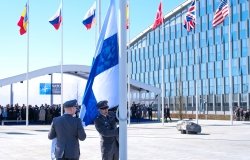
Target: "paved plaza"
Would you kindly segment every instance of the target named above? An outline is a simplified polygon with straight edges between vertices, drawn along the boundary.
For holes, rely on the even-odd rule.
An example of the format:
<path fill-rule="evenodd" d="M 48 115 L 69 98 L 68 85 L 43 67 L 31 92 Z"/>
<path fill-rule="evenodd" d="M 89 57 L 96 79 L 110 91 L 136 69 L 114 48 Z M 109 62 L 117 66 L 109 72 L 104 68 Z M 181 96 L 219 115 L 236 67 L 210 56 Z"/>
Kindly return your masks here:
<path fill-rule="evenodd" d="M 197 135 L 191 134 L 181 134 L 176 128 L 176 122 L 169 123 L 165 123 L 164 126 L 160 123 L 153 123 L 131 124 L 128 128 L 128 160 L 250 160 L 250 122 L 234 122 L 233 127 L 229 121 L 200 120 L 199 123 L 202 127 L 202 133 Z M 0 145 L 1 143 L 0 156 L 0 160 L 50 160 L 50 148 L 51 142 L 47 137 L 50 126 L 35 126 L 0 126 Z M 100 151 L 99 136 L 93 125 L 86 127 L 87 139 L 80 143 L 81 147 L 81 160 L 100 160 Z"/>

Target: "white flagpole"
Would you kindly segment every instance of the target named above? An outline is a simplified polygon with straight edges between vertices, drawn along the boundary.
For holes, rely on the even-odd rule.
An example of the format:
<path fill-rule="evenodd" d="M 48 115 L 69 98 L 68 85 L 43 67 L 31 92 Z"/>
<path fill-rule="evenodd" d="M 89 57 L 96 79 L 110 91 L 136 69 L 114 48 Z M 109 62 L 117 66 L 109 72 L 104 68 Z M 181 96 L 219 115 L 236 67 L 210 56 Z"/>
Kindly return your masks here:
<path fill-rule="evenodd" d="M 61 23 L 61 115 L 63 115 L 63 85 L 64 87 L 63 80 L 63 25 L 64 21 L 63 23 L 64 20 L 62 20 Z M 63 19 L 63 0 L 61 0 L 61 6 L 62 4 L 61 12 L 61 16 Z"/>
<path fill-rule="evenodd" d="M 119 150 L 120 160 L 127 160 L 127 111 L 127 103 L 126 105 L 127 99 L 124 97 L 127 97 L 127 90 L 126 86 L 127 82 L 126 61 L 127 61 L 126 44 L 126 32 L 123 31 L 126 31 L 126 2 L 125 0 L 121 0 L 120 2 L 119 0 L 119 24 L 120 22 L 119 31 L 119 80 L 119 87 L 120 85 L 119 92 L 119 112 L 120 110 L 119 117 L 119 146 L 120 144 Z"/>
<path fill-rule="evenodd" d="M 26 104 L 27 102 L 26 113 L 26 126 L 28 126 L 29 122 L 29 28 L 30 24 L 29 15 L 29 6 L 30 8 L 29 0 L 28 0 L 27 5 L 28 3 L 26 10 L 28 18 L 28 22 L 27 35 L 27 71 L 26 75 L 27 87 L 27 97 Z"/>
<path fill-rule="evenodd" d="M 197 74 L 198 76 L 196 82 L 196 122 L 198 125 L 198 107 L 199 101 L 198 86 L 198 82 L 200 78 L 199 73 L 200 75 L 200 55 L 198 55 L 198 70 Z M 197 8 L 196 0 L 195 1 L 195 24 L 196 22 L 196 8 L 197 10 L 196 6 Z M 195 41 L 193 42 L 196 42 L 197 38 L 196 34 L 195 30 L 196 32 L 196 28 L 194 29 Z M 197 53 L 196 51 L 195 53 Z"/>
<path fill-rule="evenodd" d="M 127 26 L 128 25 L 128 29 L 126 28 L 128 30 L 128 55 L 129 59 L 127 63 L 127 70 L 128 86 L 128 94 L 127 92 L 128 96 L 127 94 L 128 100 L 128 117 L 129 115 L 128 119 L 128 123 L 130 126 L 131 118 L 130 120 L 131 111 L 130 113 L 131 107 L 130 95 L 131 90 L 130 85 L 130 56 L 131 58 L 130 54 L 131 56 L 130 50 L 131 52 L 130 47 L 130 15 L 129 17 L 130 11 L 130 5 L 129 0 L 127 0 L 128 9 L 127 7 L 126 10 L 126 21 L 127 19 L 128 18 L 128 22 L 125 23 L 129 23 L 125 25 Z M 127 16 L 128 13 L 128 17 Z"/>
<path fill-rule="evenodd" d="M 161 58 L 162 64 L 162 83 L 161 87 L 162 93 L 162 125 L 164 125 L 164 120 L 165 122 L 164 115 L 164 104 L 165 90 L 164 75 L 164 41 L 161 43 L 163 44 L 162 47 L 162 54 Z M 164 35 L 163 30 L 164 32 L 163 28 L 164 30 L 164 17 L 163 20 L 161 27 L 162 25 L 161 29 L 162 33 L 163 36 L 162 37 L 164 40 Z M 162 13 L 163 11 L 163 6 L 162 1 L 160 1 L 161 5 Z"/>
<path fill-rule="evenodd" d="M 233 110 L 232 99 L 233 91 L 232 76 L 232 72 L 231 67 L 232 69 L 231 63 L 232 59 L 232 55 L 231 40 L 231 31 L 230 33 L 231 29 L 231 9 L 230 0 L 228 0 L 229 16 L 228 14 L 229 22 L 229 26 L 228 30 L 229 30 L 228 36 L 229 36 L 228 42 L 229 50 L 229 84 L 230 82 L 229 86 L 230 84 L 229 97 L 229 103 L 230 113 L 230 117 L 231 125 L 233 125 Z"/>

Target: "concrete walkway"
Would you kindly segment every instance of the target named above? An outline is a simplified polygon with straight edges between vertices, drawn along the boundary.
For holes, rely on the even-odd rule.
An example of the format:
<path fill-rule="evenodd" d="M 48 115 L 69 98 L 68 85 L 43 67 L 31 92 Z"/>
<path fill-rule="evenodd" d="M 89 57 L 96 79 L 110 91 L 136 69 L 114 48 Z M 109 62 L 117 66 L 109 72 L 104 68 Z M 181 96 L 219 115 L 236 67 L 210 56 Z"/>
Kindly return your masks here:
<path fill-rule="evenodd" d="M 250 160 L 250 122 L 234 122 L 233 127 L 229 121 L 200 120 L 199 123 L 202 127 L 202 133 L 197 135 L 183 134 L 176 130 L 176 122 L 166 123 L 164 126 L 160 123 L 131 124 L 128 128 L 128 160 Z M 0 156 L 0 160 L 50 160 L 50 149 L 51 141 L 46 137 L 51 126 L 0 126 L 0 145 L 1 143 Z M 86 127 L 87 139 L 80 143 L 81 147 L 81 160 L 100 160 L 100 153 L 99 136 L 93 125 Z"/>

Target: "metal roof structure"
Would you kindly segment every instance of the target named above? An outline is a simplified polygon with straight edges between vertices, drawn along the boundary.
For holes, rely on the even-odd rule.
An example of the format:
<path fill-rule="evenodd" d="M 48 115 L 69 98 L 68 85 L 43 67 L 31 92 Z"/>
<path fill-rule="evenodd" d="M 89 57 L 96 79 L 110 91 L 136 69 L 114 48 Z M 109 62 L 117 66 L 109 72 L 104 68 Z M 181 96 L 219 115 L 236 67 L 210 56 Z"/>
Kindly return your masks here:
<path fill-rule="evenodd" d="M 63 65 L 62 69 L 64 74 L 67 74 L 82 78 L 87 80 L 89 76 L 91 66 L 81 65 Z M 59 65 L 57 66 L 53 66 L 40 69 L 29 72 L 28 76 L 29 78 L 29 80 L 34 78 L 50 74 L 57 73 L 61 73 L 61 66 Z M 149 85 L 131 79 L 130 82 L 131 90 L 140 91 L 153 92 L 156 94 L 160 94 L 161 92 L 161 90 L 159 88 Z M 0 79 L 0 87 L 1 87 L 15 83 L 21 82 L 26 80 L 26 73 L 22 73 L 24 74 L 17 75 L 15 76 L 2 79 Z"/>

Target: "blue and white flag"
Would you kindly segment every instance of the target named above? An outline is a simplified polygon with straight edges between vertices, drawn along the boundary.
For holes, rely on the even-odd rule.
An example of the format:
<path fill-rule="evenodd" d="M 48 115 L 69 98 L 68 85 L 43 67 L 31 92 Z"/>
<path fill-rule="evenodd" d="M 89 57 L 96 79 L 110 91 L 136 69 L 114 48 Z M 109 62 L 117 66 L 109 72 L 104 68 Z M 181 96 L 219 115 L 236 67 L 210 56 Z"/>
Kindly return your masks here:
<path fill-rule="evenodd" d="M 115 0 L 111 0 L 110 4 L 98 41 L 96 48 L 95 54 L 90 73 L 89 78 L 86 85 L 79 117 L 83 120 L 83 124 L 87 125 L 91 124 L 98 115 L 97 102 L 103 100 L 107 100 L 110 108 L 118 106 L 119 102 L 119 85 L 118 87 L 119 79 L 119 69 L 118 60 L 119 56 L 118 37 L 117 21 L 115 5 Z"/>

